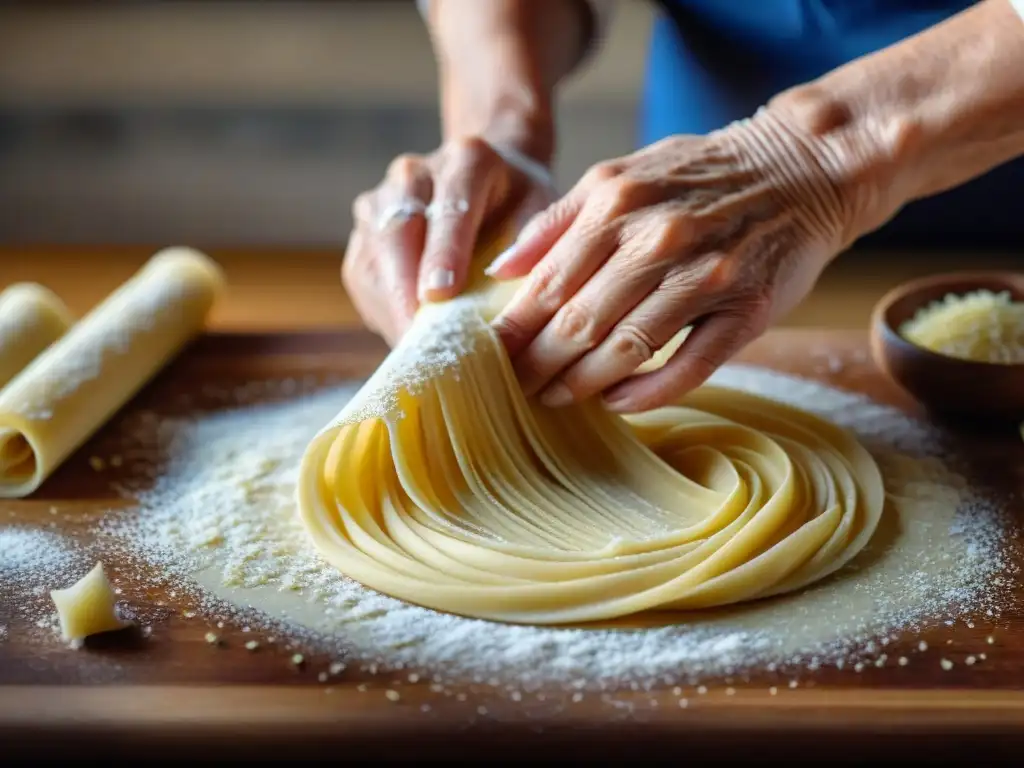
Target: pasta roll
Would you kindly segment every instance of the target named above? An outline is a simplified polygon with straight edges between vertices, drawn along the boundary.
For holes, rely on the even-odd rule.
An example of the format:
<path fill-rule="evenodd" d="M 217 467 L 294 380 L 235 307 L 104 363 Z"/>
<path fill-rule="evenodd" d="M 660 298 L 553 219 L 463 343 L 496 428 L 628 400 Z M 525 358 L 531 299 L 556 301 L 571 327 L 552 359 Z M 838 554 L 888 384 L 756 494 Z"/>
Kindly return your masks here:
<path fill-rule="evenodd" d="M 37 357 L 0 392 L 0 497 L 15 498 L 31 495 L 71 453 L 89 438 L 203 328 L 207 316 L 222 289 L 224 280 L 219 267 L 205 255 L 187 248 L 170 248 L 156 254 L 139 272 L 108 297 L 59 340 Z"/>
<path fill-rule="evenodd" d="M 73 318 L 68 308 L 53 292 L 43 286 L 33 283 L 15 283 L 0 293 L 0 388 L 7 384 L 38 355 L 64 334 L 73 323 Z"/>

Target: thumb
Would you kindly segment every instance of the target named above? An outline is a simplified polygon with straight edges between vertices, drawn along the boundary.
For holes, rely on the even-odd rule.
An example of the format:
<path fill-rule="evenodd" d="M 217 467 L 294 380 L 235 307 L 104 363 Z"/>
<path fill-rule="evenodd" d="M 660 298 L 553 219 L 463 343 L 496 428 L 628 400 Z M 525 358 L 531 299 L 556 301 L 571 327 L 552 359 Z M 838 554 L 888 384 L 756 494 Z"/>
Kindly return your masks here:
<path fill-rule="evenodd" d="M 497 257 L 485 270 L 485 274 L 497 280 L 512 280 L 525 276 L 532 269 L 568 229 L 582 208 L 582 197 L 574 193 L 570 193 L 531 218 L 520 232 L 515 242 Z"/>

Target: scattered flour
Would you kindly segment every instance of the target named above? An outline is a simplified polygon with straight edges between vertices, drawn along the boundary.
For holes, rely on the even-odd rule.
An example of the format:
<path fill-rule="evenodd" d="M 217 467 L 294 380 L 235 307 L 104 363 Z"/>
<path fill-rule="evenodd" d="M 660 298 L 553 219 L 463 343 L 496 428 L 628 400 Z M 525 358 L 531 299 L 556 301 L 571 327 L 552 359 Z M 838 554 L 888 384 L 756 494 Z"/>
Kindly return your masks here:
<path fill-rule="evenodd" d="M 796 595 L 732 609 L 682 617 L 649 617 L 589 628 L 531 628 L 460 618 L 405 604 L 359 586 L 319 560 L 297 518 L 293 496 L 299 460 L 310 438 L 341 409 L 360 385 L 354 382 L 279 402 L 217 411 L 180 420 L 146 413 L 126 428 L 123 454 L 134 456 L 140 477 L 124 489 L 139 505 L 103 520 L 96 532 L 97 544 L 165 571 L 181 591 L 189 589 L 207 614 L 233 610 L 254 626 L 262 624 L 370 672 L 403 669 L 440 683 L 470 680 L 525 691 L 552 684 L 576 689 L 644 689 L 663 684 L 691 684 L 708 677 L 740 675 L 759 667 L 774 671 L 885 664 L 884 647 L 902 637 L 958 621 L 994 621 L 1010 595 L 1000 581 L 1011 568 L 1008 553 L 1011 525 L 995 503 L 965 481 L 960 461 L 936 431 L 862 397 L 758 368 L 731 365 L 715 374 L 714 382 L 738 387 L 810 409 L 854 430 L 880 460 L 890 496 L 890 512 L 874 541 L 850 566 L 832 579 Z"/>
<path fill-rule="evenodd" d="M 28 625 L 33 633 L 41 632 L 44 637 L 54 634 L 58 628 L 54 607 L 49 598 L 49 590 L 73 583 L 82 574 L 78 572 L 86 560 L 84 550 L 70 540 L 50 531 L 21 526 L 0 527 L 0 640 L 6 640 L 11 633 L 6 623 L 17 619 Z"/>
<path fill-rule="evenodd" d="M 27 527 L 0 527 L 0 580 L 16 580 L 21 584 L 30 583 L 34 585 L 60 582 L 66 578 L 68 571 L 80 560 L 80 555 L 68 540 L 57 534 Z"/>

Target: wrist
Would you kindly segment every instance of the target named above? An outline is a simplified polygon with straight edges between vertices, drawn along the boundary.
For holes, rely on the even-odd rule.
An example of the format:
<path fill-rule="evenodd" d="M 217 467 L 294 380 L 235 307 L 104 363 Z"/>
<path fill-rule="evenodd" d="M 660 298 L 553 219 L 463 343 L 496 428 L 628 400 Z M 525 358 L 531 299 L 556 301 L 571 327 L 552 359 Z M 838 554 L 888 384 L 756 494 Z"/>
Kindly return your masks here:
<path fill-rule="evenodd" d="M 587 45 L 586 5 L 579 0 L 551 0 L 524 2 L 520 0 L 461 0 L 431 0 L 429 26 L 438 65 L 444 138 L 449 139 L 473 135 L 505 144 L 543 164 L 550 165 L 555 149 L 554 95 L 560 83 L 574 68 Z"/>
<path fill-rule="evenodd" d="M 1013 7 L 1003 0 L 990 0 L 977 4 L 915 36 L 828 73 L 819 80 L 784 91 L 770 102 L 767 109 L 790 125 L 820 159 L 848 208 L 848 226 L 852 240 L 881 226 L 908 203 L 958 186 L 1024 153 L 1024 26 Z"/>
<path fill-rule="evenodd" d="M 893 114 L 885 119 L 863 112 L 858 104 L 816 83 L 794 87 L 778 95 L 764 108 L 763 113 L 798 145 L 802 154 L 817 167 L 833 191 L 841 233 L 841 248 L 845 248 L 863 235 L 881 226 L 911 197 L 912 181 L 902 178 L 901 171 L 914 167 L 911 156 L 919 151 L 920 133 L 909 115 Z"/>
<path fill-rule="evenodd" d="M 837 158 L 786 112 L 770 107 L 761 108 L 752 118 L 732 124 L 719 133 L 730 152 L 742 159 L 755 182 L 770 189 L 773 197 L 790 212 L 795 222 L 816 246 L 814 252 L 827 261 L 839 254 L 857 235 L 859 186 L 849 180 L 845 165 L 840 165 Z"/>
<path fill-rule="evenodd" d="M 556 131 L 552 100 L 552 96 L 522 80 L 506 76 L 475 77 L 476 82 L 468 82 L 455 76 L 442 77 L 442 134 L 445 141 L 471 136 L 480 137 L 495 145 L 506 146 L 549 169 L 553 160 L 556 147 Z"/>

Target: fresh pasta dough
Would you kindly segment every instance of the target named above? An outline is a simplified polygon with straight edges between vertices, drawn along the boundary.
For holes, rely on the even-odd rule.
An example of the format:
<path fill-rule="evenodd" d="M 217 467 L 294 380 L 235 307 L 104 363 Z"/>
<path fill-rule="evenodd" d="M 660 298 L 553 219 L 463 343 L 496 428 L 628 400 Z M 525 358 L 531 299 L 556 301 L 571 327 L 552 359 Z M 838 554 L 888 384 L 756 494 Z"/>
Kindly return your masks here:
<path fill-rule="evenodd" d="M 187 248 L 168 248 L 153 256 L 143 268 L 35 359 L 0 391 L 0 497 L 15 498 L 32 494 L 53 471 L 119 409 L 192 338 L 202 330 L 206 318 L 224 284 L 220 268 L 205 255 Z"/>
<path fill-rule="evenodd" d="M 421 307 L 411 330 L 339 415 L 312 440 L 301 463 L 297 493 L 300 516 L 320 554 L 341 572 L 375 590 L 436 610 L 510 623 L 561 624 L 605 620 L 645 611 L 703 609 L 795 591 L 836 572 L 862 550 L 879 524 L 885 500 L 881 472 L 870 454 L 851 434 L 809 413 L 740 391 L 704 386 L 670 406 L 627 418 L 606 411 L 597 400 L 553 410 L 523 397 L 502 344 L 489 324 L 516 286 L 489 284 L 478 271 L 470 291 L 453 301 Z"/>
<path fill-rule="evenodd" d="M 57 611 L 63 640 L 73 643 L 79 643 L 89 636 L 124 629 L 131 623 L 121 619 L 116 613 L 116 596 L 105 574 L 102 562 L 97 562 L 93 568 L 77 582 L 63 589 L 51 590 L 50 594 Z"/>
<path fill-rule="evenodd" d="M 17 283 L 7 287 L 0 295 L 0 389 L 6 384 L 38 355 L 64 334 L 74 321 L 68 308 L 53 292 L 43 286 L 33 283 Z"/>

